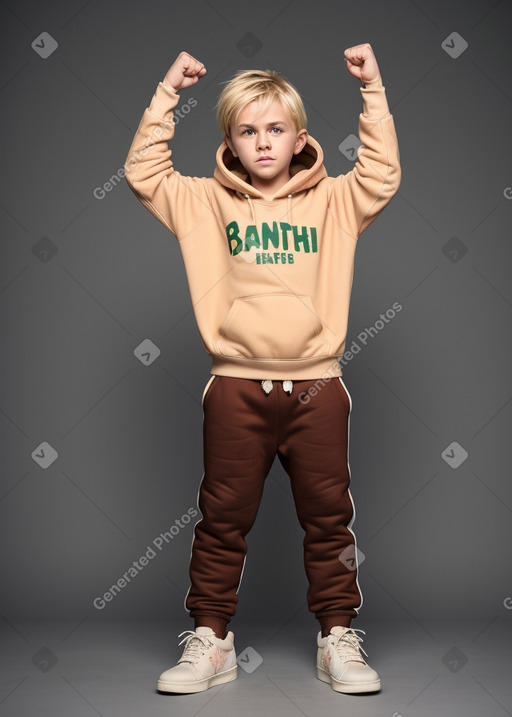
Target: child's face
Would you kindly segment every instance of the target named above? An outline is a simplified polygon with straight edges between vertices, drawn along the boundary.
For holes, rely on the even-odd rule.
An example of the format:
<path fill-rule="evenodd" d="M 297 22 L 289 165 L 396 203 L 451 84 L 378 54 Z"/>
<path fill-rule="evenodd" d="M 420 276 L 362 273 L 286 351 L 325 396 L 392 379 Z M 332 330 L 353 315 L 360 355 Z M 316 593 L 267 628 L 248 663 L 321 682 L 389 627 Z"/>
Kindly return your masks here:
<path fill-rule="evenodd" d="M 251 178 L 252 185 L 261 190 L 276 190 L 290 179 L 289 167 L 292 156 L 299 153 L 307 142 L 307 132 L 304 128 L 297 133 L 289 111 L 279 100 L 275 99 L 264 114 L 258 114 L 256 101 L 249 103 L 241 112 L 235 124 L 231 126 L 231 136 L 226 141 L 233 154 L 238 157 Z"/>

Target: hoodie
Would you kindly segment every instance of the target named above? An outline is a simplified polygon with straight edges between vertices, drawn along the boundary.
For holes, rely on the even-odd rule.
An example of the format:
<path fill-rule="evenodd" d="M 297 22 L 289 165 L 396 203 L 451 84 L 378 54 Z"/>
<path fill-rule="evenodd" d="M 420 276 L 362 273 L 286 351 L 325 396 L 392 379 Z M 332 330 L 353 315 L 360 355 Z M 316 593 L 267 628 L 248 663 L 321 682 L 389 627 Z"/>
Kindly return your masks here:
<path fill-rule="evenodd" d="M 401 177 L 397 136 L 383 85 L 360 86 L 364 110 L 359 115 L 359 138 L 362 144 L 352 170 L 334 177 L 327 176 L 321 145 L 310 135 L 302 151 L 291 159 L 289 180 L 269 199 L 251 185 L 248 173 L 223 140 L 216 153 L 216 164 L 212 177 L 185 176 L 175 169 L 168 142 L 175 137 L 173 114 L 180 95 L 160 81 L 149 105 L 144 111 L 124 164 L 124 176 L 135 196 L 178 240 L 184 262 L 195 317 L 203 345 L 212 360 L 211 374 L 254 379 L 299 380 L 343 375 L 339 360 L 345 349 L 355 252 L 358 237 L 376 218 L 397 191 Z"/>

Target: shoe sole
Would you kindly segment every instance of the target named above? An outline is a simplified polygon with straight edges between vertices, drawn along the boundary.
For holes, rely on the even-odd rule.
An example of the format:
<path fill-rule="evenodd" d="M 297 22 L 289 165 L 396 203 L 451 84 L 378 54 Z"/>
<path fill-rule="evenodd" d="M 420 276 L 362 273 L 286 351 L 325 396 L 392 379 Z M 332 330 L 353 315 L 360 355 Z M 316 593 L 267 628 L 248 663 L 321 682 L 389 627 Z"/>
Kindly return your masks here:
<path fill-rule="evenodd" d="M 349 694 L 368 693 L 380 691 L 381 687 L 380 679 L 369 682 L 361 683 L 348 683 L 337 680 L 331 675 L 321 668 L 317 666 L 317 678 L 322 681 L 331 685 L 332 689 L 335 691 Z"/>
<path fill-rule="evenodd" d="M 157 691 L 173 693 L 193 693 L 205 691 L 211 687 L 232 681 L 237 678 L 237 665 L 229 670 L 221 672 L 203 680 L 189 683 L 172 683 L 158 680 L 157 685 Z"/>

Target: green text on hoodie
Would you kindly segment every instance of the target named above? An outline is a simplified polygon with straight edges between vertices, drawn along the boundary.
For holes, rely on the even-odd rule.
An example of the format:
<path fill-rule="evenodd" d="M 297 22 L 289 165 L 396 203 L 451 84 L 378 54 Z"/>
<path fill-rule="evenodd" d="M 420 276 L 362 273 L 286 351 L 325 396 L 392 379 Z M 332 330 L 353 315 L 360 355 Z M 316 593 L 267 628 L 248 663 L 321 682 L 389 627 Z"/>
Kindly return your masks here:
<path fill-rule="evenodd" d="M 173 112 L 180 95 L 160 81 L 149 106 L 144 112 L 124 164 L 125 179 L 141 203 L 177 237 L 185 265 L 195 316 L 203 345 L 212 358 L 211 374 L 257 379 L 298 380 L 343 375 L 339 361 L 345 350 L 355 251 L 359 235 L 370 225 L 398 190 L 401 174 L 397 136 L 383 86 L 360 87 L 363 99 L 363 112 L 359 114 L 359 138 L 363 146 L 350 172 L 333 177 L 327 176 L 321 146 L 311 135 L 301 153 L 292 157 L 289 179 L 269 201 L 248 182 L 248 173 L 223 141 L 217 151 L 213 177 L 189 177 L 174 169 L 168 143 L 174 136 Z"/>

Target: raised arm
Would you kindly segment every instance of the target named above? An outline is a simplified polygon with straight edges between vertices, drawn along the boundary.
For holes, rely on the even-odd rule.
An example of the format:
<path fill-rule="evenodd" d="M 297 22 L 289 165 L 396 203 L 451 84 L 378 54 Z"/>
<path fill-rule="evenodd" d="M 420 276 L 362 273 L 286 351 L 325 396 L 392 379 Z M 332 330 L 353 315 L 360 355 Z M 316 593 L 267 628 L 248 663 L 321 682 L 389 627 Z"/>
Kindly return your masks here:
<path fill-rule="evenodd" d="M 348 71 L 362 82 L 360 90 L 363 97 L 363 111 L 359 116 L 359 138 L 363 146 L 359 150 L 357 159 L 352 170 L 335 178 L 329 205 L 340 223 L 340 228 L 349 233 L 354 240 L 370 225 L 398 190 L 401 180 L 401 169 L 398 142 L 393 117 L 390 112 L 378 64 L 372 49 L 368 42 L 347 49 L 344 53 Z"/>
<path fill-rule="evenodd" d="M 180 91 L 193 85 L 207 72 L 205 66 L 186 52 L 181 52 L 158 86 L 149 106 L 145 110 L 134 137 L 124 164 L 125 178 L 134 193 L 144 206 L 160 221 L 179 238 L 188 232 L 199 220 L 206 211 L 211 211 L 204 178 L 185 176 L 174 169 L 168 142 L 175 135 L 174 109 L 178 103 Z"/>

